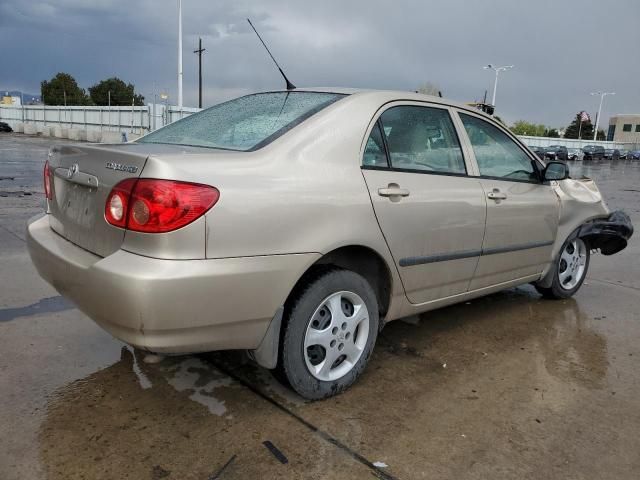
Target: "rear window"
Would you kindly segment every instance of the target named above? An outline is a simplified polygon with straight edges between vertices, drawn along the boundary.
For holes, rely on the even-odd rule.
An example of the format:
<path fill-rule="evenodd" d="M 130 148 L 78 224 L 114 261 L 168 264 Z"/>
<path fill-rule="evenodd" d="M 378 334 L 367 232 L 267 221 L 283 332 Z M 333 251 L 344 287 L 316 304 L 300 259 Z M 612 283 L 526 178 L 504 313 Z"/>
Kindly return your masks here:
<path fill-rule="evenodd" d="M 341 94 L 314 92 L 273 92 L 248 95 L 214 106 L 169 125 L 142 138 L 137 142 L 197 146 L 242 151 L 255 150 L 264 146 L 277 138 L 312 115 L 345 96 Z"/>

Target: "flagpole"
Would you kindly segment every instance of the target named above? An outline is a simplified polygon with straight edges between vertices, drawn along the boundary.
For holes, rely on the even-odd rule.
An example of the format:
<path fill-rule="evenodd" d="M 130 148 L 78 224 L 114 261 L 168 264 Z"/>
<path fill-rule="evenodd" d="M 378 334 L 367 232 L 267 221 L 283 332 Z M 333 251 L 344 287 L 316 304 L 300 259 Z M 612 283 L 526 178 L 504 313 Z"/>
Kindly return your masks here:
<path fill-rule="evenodd" d="M 579 130 L 579 134 L 578 139 L 581 140 L 581 136 L 582 120 L 582 115 L 580 115 L 580 121 Z"/>

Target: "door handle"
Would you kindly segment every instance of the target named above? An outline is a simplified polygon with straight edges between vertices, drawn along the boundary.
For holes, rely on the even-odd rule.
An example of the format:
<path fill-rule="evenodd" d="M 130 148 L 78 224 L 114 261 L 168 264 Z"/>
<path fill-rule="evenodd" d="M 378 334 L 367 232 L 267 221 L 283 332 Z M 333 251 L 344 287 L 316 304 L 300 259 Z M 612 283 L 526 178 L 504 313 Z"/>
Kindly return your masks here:
<path fill-rule="evenodd" d="M 495 200 L 502 200 L 507 199 L 507 195 L 496 188 L 497 189 L 493 189 L 493 191 L 487 193 L 487 197 L 490 199 Z"/>
<path fill-rule="evenodd" d="M 405 197 L 409 196 L 410 192 L 408 189 L 401 188 L 396 184 L 389 184 L 387 188 L 379 188 L 377 193 L 381 196 L 386 197 Z"/>

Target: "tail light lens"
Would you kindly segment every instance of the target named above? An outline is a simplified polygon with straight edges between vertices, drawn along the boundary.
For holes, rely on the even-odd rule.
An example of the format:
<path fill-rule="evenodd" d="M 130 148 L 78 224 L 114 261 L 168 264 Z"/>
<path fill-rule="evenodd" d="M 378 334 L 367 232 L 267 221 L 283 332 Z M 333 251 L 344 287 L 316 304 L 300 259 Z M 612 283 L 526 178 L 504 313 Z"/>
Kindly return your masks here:
<path fill-rule="evenodd" d="M 105 207 L 105 217 L 109 224 L 122 228 L 126 228 L 127 220 L 127 210 L 131 193 L 138 179 L 132 178 L 120 182 L 112 189 L 107 199 Z"/>
<path fill-rule="evenodd" d="M 105 217 L 108 223 L 129 230 L 148 233 L 160 233 L 169 232 L 185 226 L 199 218 L 211 208 L 219 200 L 219 192 L 216 188 L 205 185 L 167 180 L 149 179 L 127 179 L 117 184 L 112 190 L 107 199 L 105 207 Z"/>
<path fill-rule="evenodd" d="M 44 167 L 43 176 L 44 190 L 46 199 L 52 200 L 51 176 L 51 172 L 48 161 L 46 161 Z"/>

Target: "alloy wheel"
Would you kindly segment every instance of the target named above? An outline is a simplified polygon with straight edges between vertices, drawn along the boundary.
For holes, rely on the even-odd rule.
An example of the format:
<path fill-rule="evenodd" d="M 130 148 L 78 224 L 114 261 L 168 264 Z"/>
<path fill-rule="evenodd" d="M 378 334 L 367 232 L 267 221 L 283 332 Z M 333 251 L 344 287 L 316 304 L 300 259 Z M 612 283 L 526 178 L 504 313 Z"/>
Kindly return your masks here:
<path fill-rule="evenodd" d="M 578 237 L 566 243 L 559 260 L 558 271 L 559 283 L 563 289 L 570 290 L 576 287 L 583 278 L 586 271 L 586 266 L 587 250 L 585 242 Z"/>
<path fill-rule="evenodd" d="M 359 295 L 349 291 L 341 291 L 332 294 L 323 300 L 312 315 L 306 330 L 304 341 L 304 356 L 306 365 L 311 375 L 322 381 L 334 381 L 346 375 L 356 364 L 360 358 L 365 348 L 369 334 L 369 313 L 365 303 Z"/>

